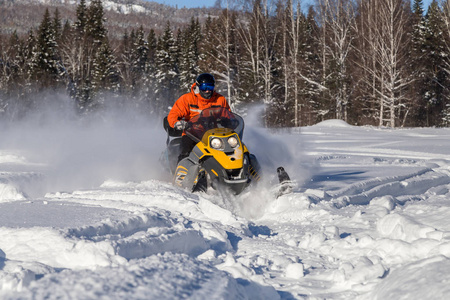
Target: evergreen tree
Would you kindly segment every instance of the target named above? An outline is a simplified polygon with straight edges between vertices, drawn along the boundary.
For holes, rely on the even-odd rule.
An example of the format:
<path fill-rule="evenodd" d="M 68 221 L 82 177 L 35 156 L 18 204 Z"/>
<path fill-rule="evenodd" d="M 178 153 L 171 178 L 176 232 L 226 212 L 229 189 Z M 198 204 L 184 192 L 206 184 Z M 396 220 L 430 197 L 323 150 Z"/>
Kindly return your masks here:
<path fill-rule="evenodd" d="M 202 34 L 205 38 L 202 41 L 199 46 L 199 67 L 202 72 L 206 72 L 213 73 L 216 68 L 216 62 L 215 58 L 217 57 L 217 51 L 215 43 L 215 37 L 217 30 L 215 23 L 209 14 L 201 30 Z"/>
<path fill-rule="evenodd" d="M 159 37 L 156 54 L 156 67 L 155 78 L 157 89 L 155 92 L 156 98 L 156 103 L 153 104 L 156 110 L 156 112 L 166 114 L 168 110 L 169 106 L 171 106 L 180 95 L 179 82 L 179 76 L 177 62 L 177 49 L 170 23 L 168 21 L 163 34 Z"/>
<path fill-rule="evenodd" d="M 119 70 L 121 75 L 122 83 L 121 89 L 121 93 L 129 95 L 132 95 L 133 91 L 132 65 L 132 48 L 131 50 L 132 44 L 131 37 L 134 36 L 134 31 L 133 29 L 130 36 L 126 30 L 122 38 L 121 43 L 119 50 L 120 55 L 119 60 Z"/>
<path fill-rule="evenodd" d="M 148 35 L 147 39 L 148 49 L 148 62 L 147 69 L 149 73 L 153 73 L 153 72 L 155 68 L 154 66 L 156 57 L 157 47 L 157 42 L 158 40 L 155 32 L 154 29 L 151 29 L 149 34 Z"/>
<path fill-rule="evenodd" d="M 61 38 L 62 34 L 62 25 L 58 8 L 56 8 L 54 13 L 54 17 L 52 22 L 53 30 L 55 36 L 55 40 L 58 42 Z"/>
<path fill-rule="evenodd" d="M 319 30 L 318 26 L 315 20 L 315 11 L 311 6 L 306 17 L 306 30 L 304 38 L 304 45 L 303 56 L 305 61 L 304 68 L 304 76 L 309 80 L 305 80 L 305 84 L 302 92 L 302 96 L 304 99 L 305 109 L 304 120 L 306 125 L 312 125 L 321 121 L 323 116 L 320 104 L 320 89 L 314 82 L 320 82 L 321 77 L 318 51 L 319 47 L 316 38 L 318 34 Z"/>
<path fill-rule="evenodd" d="M 92 76 L 92 87 L 95 93 L 95 101 L 90 102 L 88 109 L 91 110 L 98 107 L 100 105 L 104 105 L 106 101 L 107 97 L 118 91 L 119 83 L 118 67 L 112 50 L 109 45 L 108 39 L 105 38 L 99 48 L 96 54 L 93 65 L 94 68 Z"/>
<path fill-rule="evenodd" d="M 413 74 L 416 82 L 412 87 L 415 98 L 413 102 L 412 113 L 415 124 L 423 126 L 427 124 L 428 115 L 427 110 L 427 103 L 425 95 L 427 94 L 426 79 L 427 65 L 424 63 L 427 59 L 427 53 L 426 46 L 427 48 L 426 34 L 427 26 L 423 8 L 423 4 L 422 0 L 414 0 L 413 7 L 413 16 L 412 20 L 413 24 L 413 28 L 411 42 L 412 46 L 410 55 L 412 59 L 410 72 Z"/>
<path fill-rule="evenodd" d="M 70 80 L 73 86 L 72 91 L 72 96 L 76 99 L 78 108 L 82 112 L 90 112 L 102 106 L 105 100 L 104 96 L 104 92 L 109 91 L 114 91 L 118 89 L 119 79 L 117 64 L 108 40 L 103 8 L 102 4 L 100 0 L 92 0 L 86 9 L 85 1 L 82 0 L 77 8 L 77 19 L 75 23 L 75 34 L 76 38 L 71 40 L 66 46 L 67 52 L 72 57 L 68 58 L 72 61 Z"/>
<path fill-rule="evenodd" d="M 38 34 L 37 38 L 36 49 L 33 56 L 32 61 L 33 66 L 32 73 L 34 79 L 41 86 L 47 87 L 54 86 L 59 74 L 58 70 L 59 70 L 58 66 L 59 62 L 57 50 L 57 43 L 56 43 L 54 27 L 52 23 L 48 9 L 45 12 L 43 20 L 40 25 L 37 34 Z"/>
<path fill-rule="evenodd" d="M 63 56 L 62 56 L 67 74 L 68 82 L 68 91 L 70 96 L 75 100 L 76 106 L 79 112 L 84 112 L 92 100 L 92 86 L 91 82 L 92 64 L 98 46 L 94 46 L 91 40 L 86 33 L 86 28 L 88 20 L 88 10 L 85 0 L 81 0 L 76 9 L 76 19 L 72 28 L 68 28 L 68 22 L 66 22 L 61 46 Z"/>
<path fill-rule="evenodd" d="M 427 58 L 425 63 L 427 68 L 425 85 L 427 89 L 425 97 L 427 104 L 428 126 L 437 126 L 442 125 L 442 113 L 446 106 L 447 102 L 444 96 L 445 90 L 449 85 L 448 76 L 444 70 L 445 60 L 447 55 L 443 38 L 444 34 L 443 30 L 444 26 L 440 9 L 436 0 L 433 0 L 428 9 L 426 17 L 427 23 L 427 30 L 426 35 L 427 45 L 426 43 Z"/>
<path fill-rule="evenodd" d="M 443 98 L 446 103 L 445 107 L 446 106 L 443 117 L 443 125 L 450 126 L 450 82 L 449 84 L 450 76 L 450 0 L 446 0 L 442 2 L 441 14 L 441 18 L 443 22 L 444 26 L 443 31 L 443 35 L 442 39 L 445 46 L 443 57 L 443 69 L 445 73 L 447 83 L 445 84 L 445 88 L 443 92 Z"/>
<path fill-rule="evenodd" d="M 177 40 L 179 52 L 179 62 L 180 84 L 181 90 L 185 89 L 187 91 L 190 89 L 191 85 L 196 77 L 200 72 L 198 64 L 199 58 L 199 45 L 201 38 L 201 34 L 200 27 L 198 19 L 191 18 L 190 25 L 186 27 L 183 31 L 181 31 Z"/>
<path fill-rule="evenodd" d="M 69 21 L 67 19 L 62 27 L 60 39 L 59 45 L 60 47 L 70 39 L 73 35 L 72 30 L 72 26 L 71 26 Z"/>
<path fill-rule="evenodd" d="M 105 23 L 104 12 L 101 0 L 92 0 L 88 8 L 88 16 L 86 26 L 86 32 L 91 39 L 92 39 L 93 43 L 98 45 L 102 45 L 105 38 L 106 38 L 107 32 L 106 28 L 104 24 Z"/>
<path fill-rule="evenodd" d="M 87 18 L 88 20 L 86 1 L 84 0 L 80 0 L 80 2 L 76 10 L 76 18 L 77 18 L 75 23 L 74 26 L 79 35 L 83 35 L 85 31 L 87 23 Z"/>
<path fill-rule="evenodd" d="M 149 50 L 148 45 L 142 25 L 131 37 L 131 44 L 132 42 L 131 51 L 131 68 L 133 83 L 133 95 L 138 103 L 148 102 L 148 85 L 147 71 Z"/>
<path fill-rule="evenodd" d="M 137 31 L 133 43 L 133 69 L 135 74 L 137 78 L 141 78 L 145 74 L 147 66 L 149 52 L 148 43 L 145 38 L 145 34 L 142 25 Z"/>
<path fill-rule="evenodd" d="M 151 29 L 147 37 L 148 53 L 146 71 L 145 81 L 143 89 L 145 93 L 142 97 L 147 101 L 146 105 L 150 106 L 150 109 L 156 109 L 154 103 L 157 103 L 157 99 L 156 94 L 158 89 L 156 83 L 156 59 L 158 43 L 158 39 L 154 30 L 155 29 Z"/>
<path fill-rule="evenodd" d="M 36 51 L 37 45 L 37 40 L 34 34 L 33 30 L 30 30 L 25 44 L 24 54 L 24 58 L 26 66 L 27 76 L 26 76 L 28 81 L 29 80 L 32 74 L 33 64 L 33 56 Z"/>

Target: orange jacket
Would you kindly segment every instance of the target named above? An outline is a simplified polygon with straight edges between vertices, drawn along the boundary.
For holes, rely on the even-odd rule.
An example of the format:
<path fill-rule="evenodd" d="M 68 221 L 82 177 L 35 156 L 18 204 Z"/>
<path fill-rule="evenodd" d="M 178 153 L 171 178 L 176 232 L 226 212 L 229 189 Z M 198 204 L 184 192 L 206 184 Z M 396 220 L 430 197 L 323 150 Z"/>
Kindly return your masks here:
<path fill-rule="evenodd" d="M 207 108 L 214 107 L 224 107 L 230 109 L 225 97 L 214 91 L 210 99 L 206 99 L 200 96 L 196 87 L 195 82 L 191 87 L 191 92 L 183 95 L 176 101 L 168 115 L 167 119 L 170 126 L 173 127 L 176 122 L 182 119 L 188 121 L 196 115 L 200 114 L 201 111 Z"/>

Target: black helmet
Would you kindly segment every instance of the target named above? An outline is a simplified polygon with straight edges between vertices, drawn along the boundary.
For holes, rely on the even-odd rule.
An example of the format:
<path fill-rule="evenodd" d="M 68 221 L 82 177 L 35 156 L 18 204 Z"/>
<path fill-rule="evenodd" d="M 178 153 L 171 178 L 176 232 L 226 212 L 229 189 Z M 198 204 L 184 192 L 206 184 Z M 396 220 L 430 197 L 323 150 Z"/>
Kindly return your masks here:
<path fill-rule="evenodd" d="M 196 83 L 199 87 L 202 83 L 212 84 L 210 85 L 215 85 L 215 80 L 213 75 L 208 73 L 203 73 L 199 75 L 198 76 L 196 79 Z"/>
<path fill-rule="evenodd" d="M 198 76 L 196 80 L 196 84 L 199 89 L 199 92 L 202 97 L 206 99 L 210 99 L 213 93 L 215 86 L 215 81 L 214 76 L 208 73 L 203 73 Z"/>

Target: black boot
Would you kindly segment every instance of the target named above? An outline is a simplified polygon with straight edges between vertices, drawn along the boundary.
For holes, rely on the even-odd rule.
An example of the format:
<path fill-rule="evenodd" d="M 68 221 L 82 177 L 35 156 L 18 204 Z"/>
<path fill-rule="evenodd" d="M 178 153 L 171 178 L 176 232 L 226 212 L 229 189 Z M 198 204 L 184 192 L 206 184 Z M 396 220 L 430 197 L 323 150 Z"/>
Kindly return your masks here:
<path fill-rule="evenodd" d="M 279 181 L 279 183 L 282 183 L 286 181 L 290 181 L 290 178 L 286 171 L 285 171 L 283 167 L 281 167 L 281 166 L 277 168 L 277 172 Z"/>

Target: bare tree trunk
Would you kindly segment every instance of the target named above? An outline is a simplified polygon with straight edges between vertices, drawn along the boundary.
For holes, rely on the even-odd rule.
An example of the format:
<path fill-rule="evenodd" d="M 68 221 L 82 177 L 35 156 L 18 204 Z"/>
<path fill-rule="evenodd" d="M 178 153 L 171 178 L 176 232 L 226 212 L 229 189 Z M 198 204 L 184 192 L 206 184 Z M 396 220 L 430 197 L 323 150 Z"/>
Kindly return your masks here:
<path fill-rule="evenodd" d="M 291 56 L 293 72 L 293 83 L 294 109 L 294 126 L 297 127 L 301 125 L 301 116 L 300 118 L 301 111 L 301 107 L 299 101 L 299 85 L 298 78 L 300 73 L 299 66 L 299 48 L 300 38 L 299 33 L 300 23 L 300 18 L 297 14 L 297 18 L 295 15 L 294 8 L 294 4 L 292 1 L 289 8 L 290 21 L 291 25 L 290 36 L 292 44 L 292 52 Z"/>
<path fill-rule="evenodd" d="M 328 52 L 327 55 L 334 61 L 336 66 L 334 70 L 330 70 L 334 75 L 336 88 L 332 97 L 335 99 L 335 118 L 346 120 L 346 112 L 350 96 L 348 87 L 346 81 L 349 75 L 347 69 L 348 59 L 353 39 L 351 30 L 355 20 L 355 16 L 351 1 L 347 0 L 337 0 L 333 1 L 327 0 L 318 0 L 321 5 L 319 7 L 325 11 L 321 14 L 326 17 L 323 20 L 324 35 L 323 39 L 325 43 L 324 49 Z"/>
<path fill-rule="evenodd" d="M 222 13 L 219 17 L 218 24 L 217 23 L 220 32 L 216 35 L 212 35 L 215 39 L 214 44 L 217 45 L 216 50 L 216 55 L 212 56 L 212 60 L 213 59 L 218 69 L 212 71 L 220 81 L 226 83 L 227 93 L 227 99 L 232 110 L 235 110 L 235 102 L 233 98 L 232 63 L 232 55 L 231 51 L 232 41 L 233 28 L 232 15 L 231 17 L 232 12 L 228 9 L 229 5 L 229 1 L 227 0 L 227 9 L 222 11 Z"/>
<path fill-rule="evenodd" d="M 408 9 L 402 0 L 374 0 L 370 1 L 361 1 L 362 10 L 367 12 L 365 29 L 362 33 L 368 49 L 363 50 L 360 54 L 368 54 L 372 56 L 372 62 L 370 68 L 368 64 L 358 64 L 369 75 L 365 79 L 368 85 L 370 84 L 372 91 L 379 100 L 378 109 L 379 125 L 382 126 L 386 121 L 391 127 L 395 127 L 399 116 L 399 105 L 405 97 L 403 91 L 412 82 L 406 70 L 408 63 L 408 45 L 407 26 L 409 18 L 406 13 Z M 403 105 L 407 104 L 406 100 Z"/>

